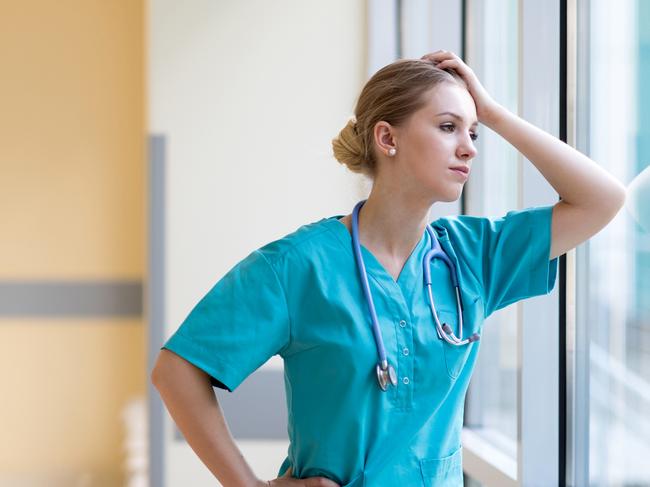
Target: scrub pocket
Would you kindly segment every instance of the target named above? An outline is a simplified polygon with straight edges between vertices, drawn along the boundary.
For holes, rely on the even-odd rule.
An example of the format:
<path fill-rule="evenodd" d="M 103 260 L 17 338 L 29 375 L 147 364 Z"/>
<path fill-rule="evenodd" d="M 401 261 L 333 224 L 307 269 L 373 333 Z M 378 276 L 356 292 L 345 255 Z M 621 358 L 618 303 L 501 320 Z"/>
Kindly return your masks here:
<path fill-rule="evenodd" d="M 420 468 L 424 487 L 463 487 L 462 454 L 462 445 L 453 453 L 447 457 L 431 459 L 426 459 L 420 460 Z"/>
<path fill-rule="evenodd" d="M 456 379 L 462 371 L 470 354 L 472 347 L 478 344 L 476 342 L 459 346 L 453 345 L 441 338 L 443 348 L 445 361 L 448 374 L 452 379 Z M 476 332 L 480 333 L 479 328 L 475 323 L 467 323 L 468 317 L 476 316 L 475 310 L 480 304 L 478 296 L 469 307 L 465 307 L 464 314 L 463 339 L 467 338 Z M 452 311 L 442 310 L 437 310 L 441 325 L 447 323 L 452 329 L 455 334 L 458 335 L 458 314 L 456 310 Z"/>

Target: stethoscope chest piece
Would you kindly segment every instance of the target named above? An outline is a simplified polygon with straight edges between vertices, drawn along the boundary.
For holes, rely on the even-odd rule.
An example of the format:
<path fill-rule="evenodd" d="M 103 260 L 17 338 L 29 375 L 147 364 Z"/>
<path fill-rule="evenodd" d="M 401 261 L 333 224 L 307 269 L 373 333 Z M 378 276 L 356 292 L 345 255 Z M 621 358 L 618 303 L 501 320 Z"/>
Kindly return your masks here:
<path fill-rule="evenodd" d="M 387 390 L 389 380 L 393 386 L 397 386 L 397 378 L 396 373 L 392 365 L 387 365 L 386 369 L 382 369 L 381 365 L 378 363 L 376 366 L 376 371 L 379 385 L 382 390 L 385 391 Z"/>

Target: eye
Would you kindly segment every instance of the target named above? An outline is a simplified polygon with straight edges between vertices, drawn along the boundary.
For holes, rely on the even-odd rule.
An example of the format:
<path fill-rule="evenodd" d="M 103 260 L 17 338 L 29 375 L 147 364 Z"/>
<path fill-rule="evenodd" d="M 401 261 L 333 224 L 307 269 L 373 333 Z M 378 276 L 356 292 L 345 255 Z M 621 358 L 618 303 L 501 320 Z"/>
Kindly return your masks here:
<path fill-rule="evenodd" d="M 454 129 L 455 127 L 455 125 L 451 123 L 450 123 L 439 126 L 444 130 L 449 129 L 449 128 Z M 474 141 L 476 141 L 477 140 L 479 136 L 478 133 L 473 132 L 471 133 L 470 134 L 470 138 Z"/>

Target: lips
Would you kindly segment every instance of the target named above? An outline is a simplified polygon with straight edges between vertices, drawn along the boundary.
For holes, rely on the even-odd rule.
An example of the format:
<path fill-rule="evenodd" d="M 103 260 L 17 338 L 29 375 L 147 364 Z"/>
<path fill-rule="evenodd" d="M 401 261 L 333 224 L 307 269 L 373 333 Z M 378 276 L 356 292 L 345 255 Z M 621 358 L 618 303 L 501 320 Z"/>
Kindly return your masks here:
<path fill-rule="evenodd" d="M 467 175 L 469 175 L 470 169 L 468 166 L 454 166 L 456 167 L 452 167 L 449 169 L 460 171 Z"/>

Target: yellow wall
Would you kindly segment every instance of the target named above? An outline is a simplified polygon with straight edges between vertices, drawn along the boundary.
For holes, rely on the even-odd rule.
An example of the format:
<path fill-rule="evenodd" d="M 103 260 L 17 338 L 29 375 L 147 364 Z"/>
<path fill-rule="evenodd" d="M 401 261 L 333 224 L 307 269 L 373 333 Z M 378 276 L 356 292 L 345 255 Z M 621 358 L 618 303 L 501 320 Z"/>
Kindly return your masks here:
<path fill-rule="evenodd" d="M 144 280 L 146 248 L 145 201 L 146 150 L 144 84 L 144 2 L 140 0 L 66 0 L 54 2 L 25 0 L 0 2 L 0 55 L 2 75 L 0 85 L 0 281 L 66 280 Z M 121 410 L 129 398 L 145 393 L 146 376 L 143 318 L 117 319 L 3 317 L 0 309 L 0 436 L 0 479 L 12 472 L 38 473 L 83 472 L 107 478 L 118 475 L 124 461 Z"/>

